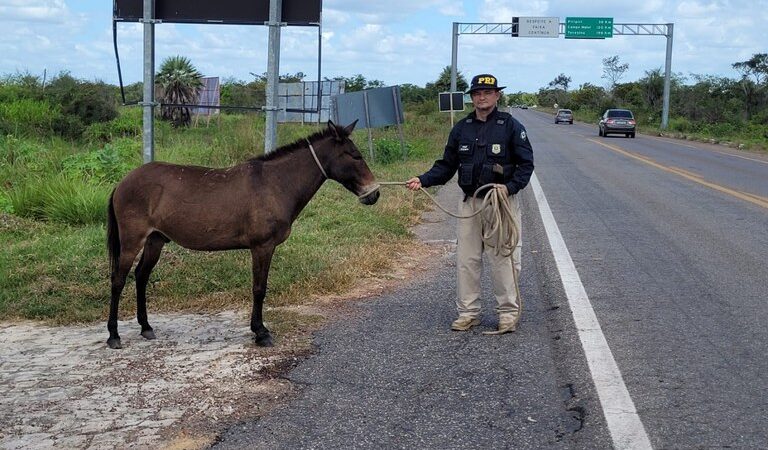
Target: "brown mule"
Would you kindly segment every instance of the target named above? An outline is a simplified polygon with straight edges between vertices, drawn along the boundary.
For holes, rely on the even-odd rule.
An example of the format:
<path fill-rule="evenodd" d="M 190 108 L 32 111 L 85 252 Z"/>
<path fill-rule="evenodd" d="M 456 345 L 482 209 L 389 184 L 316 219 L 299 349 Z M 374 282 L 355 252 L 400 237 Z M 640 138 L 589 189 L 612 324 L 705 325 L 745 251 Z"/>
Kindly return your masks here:
<path fill-rule="evenodd" d="M 111 299 L 108 325 L 109 337 L 107 343 L 110 348 L 122 348 L 117 324 L 119 300 L 129 272 L 139 252 L 143 252 L 136 268 L 137 318 L 146 339 L 155 339 L 155 334 L 147 319 L 146 289 L 150 274 L 158 260 L 163 246 L 171 240 L 188 249 L 208 251 L 250 249 L 252 256 L 253 288 L 253 306 L 250 327 L 255 334 L 255 342 L 262 346 L 272 346 L 272 336 L 263 323 L 262 312 L 271 260 L 276 247 L 288 238 L 293 222 L 328 177 L 337 181 L 360 198 L 362 204 L 373 205 L 379 197 L 378 184 L 358 149 L 349 137 L 357 121 L 346 127 L 337 126 L 330 121 L 324 130 L 268 154 L 229 168 L 219 169 L 154 162 L 146 164 L 130 172 L 117 186 L 111 195 L 108 207 L 107 244 L 111 266 Z"/>

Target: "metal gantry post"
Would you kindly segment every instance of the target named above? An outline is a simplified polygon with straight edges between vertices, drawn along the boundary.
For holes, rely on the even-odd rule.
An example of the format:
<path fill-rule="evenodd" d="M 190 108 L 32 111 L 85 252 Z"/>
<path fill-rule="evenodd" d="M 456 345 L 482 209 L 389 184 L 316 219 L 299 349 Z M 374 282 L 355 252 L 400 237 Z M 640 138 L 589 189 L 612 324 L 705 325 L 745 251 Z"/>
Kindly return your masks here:
<path fill-rule="evenodd" d="M 155 21 L 154 16 L 154 0 L 143 0 L 143 101 L 141 104 L 143 108 L 143 162 L 148 163 L 154 161 L 154 108 L 155 104 L 154 89 L 154 67 L 155 63 L 154 32 Z"/>
<path fill-rule="evenodd" d="M 665 76 L 663 94 L 663 106 L 661 128 L 663 129 L 667 129 L 668 125 L 670 102 L 671 66 L 673 35 L 673 23 L 667 23 L 667 32 L 666 36 L 667 40 L 666 47 Z"/>
<path fill-rule="evenodd" d="M 265 24 L 269 26 L 267 79 L 266 92 L 266 105 L 264 108 L 266 114 L 265 131 L 265 145 L 264 150 L 265 154 L 275 150 L 277 146 L 277 123 L 279 68 L 280 42 L 281 13 L 282 9 L 282 0 L 270 0 L 270 20 Z"/>
<path fill-rule="evenodd" d="M 452 50 L 451 69 L 450 90 L 451 94 L 457 90 L 457 54 L 458 48 L 459 26 L 459 22 L 453 22 L 452 33 Z M 454 112 L 452 107 L 450 112 L 451 122 L 452 126 L 454 123 Z"/>

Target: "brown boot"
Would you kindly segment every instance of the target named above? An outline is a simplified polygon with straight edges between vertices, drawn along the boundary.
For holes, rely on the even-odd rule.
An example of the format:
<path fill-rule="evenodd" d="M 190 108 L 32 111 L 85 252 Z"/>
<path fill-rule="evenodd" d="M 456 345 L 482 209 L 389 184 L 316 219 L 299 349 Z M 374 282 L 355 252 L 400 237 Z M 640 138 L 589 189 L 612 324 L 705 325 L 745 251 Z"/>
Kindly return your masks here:
<path fill-rule="evenodd" d="M 479 318 L 475 317 L 461 316 L 455 320 L 451 325 L 451 329 L 455 331 L 466 331 L 475 326 L 479 324 L 480 322 Z"/>
<path fill-rule="evenodd" d="M 497 331 L 491 331 L 483 332 L 483 334 L 488 335 L 499 335 L 507 333 L 516 331 L 517 326 L 519 321 L 519 316 L 509 315 L 505 315 L 499 317 L 499 323 Z"/>

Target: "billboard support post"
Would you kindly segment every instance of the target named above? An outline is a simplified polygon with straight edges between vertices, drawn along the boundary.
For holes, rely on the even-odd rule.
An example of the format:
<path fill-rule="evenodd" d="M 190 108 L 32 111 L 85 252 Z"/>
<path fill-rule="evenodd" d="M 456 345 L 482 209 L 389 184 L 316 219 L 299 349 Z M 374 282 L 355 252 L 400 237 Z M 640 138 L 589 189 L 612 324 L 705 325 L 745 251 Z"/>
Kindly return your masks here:
<path fill-rule="evenodd" d="M 154 161 L 154 109 L 155 105 L 154 86 L 155 53 L 154 42 L 154 28 L 155 24 L 154 13 L 154 0 L 143 0 L 143 100 L 141 104 L 143 111 L 143 162 L 148 163 Z"/>
<path fill-rule="evenodd" d="M 400 106 L 400 102 L 398 102 L 398 97 L 396 88 L 392 86 L 392 95 L 396 121 L 400 139 L 401 149 L 403 156 L 403 161 L 407 160 L 407 150 L 405 144 L 404 136 L 402 126 L 400 119 L 400 113 L 401 115 Z"/>
<path fill-rule="evenodd" d="M 368 139 L 369 153 L 371 158 L 371 162 L 375 162 L 375 157 L 373 148 L 371 127 L 368 125 L 371 123 L 370 118 L 370 114 L 368 100 L 368 94 L 364 89 L 363 93 L 364 107 L 366 123 L 367 127 Z"/>
<path fill-rule="evenodd" d="M 282 0 L 270 0 L 270 20 L 265 24 L 269 26 L 267 79 L 266 92 L 266 105 L 264 108 L 266 117 L 265 126 L 265 136 L 264 153 L 266 154 L 271 152 L 277 148 L 277 123 L 278 101 L 279 62 L 280 50 L 280 35 Z"/>

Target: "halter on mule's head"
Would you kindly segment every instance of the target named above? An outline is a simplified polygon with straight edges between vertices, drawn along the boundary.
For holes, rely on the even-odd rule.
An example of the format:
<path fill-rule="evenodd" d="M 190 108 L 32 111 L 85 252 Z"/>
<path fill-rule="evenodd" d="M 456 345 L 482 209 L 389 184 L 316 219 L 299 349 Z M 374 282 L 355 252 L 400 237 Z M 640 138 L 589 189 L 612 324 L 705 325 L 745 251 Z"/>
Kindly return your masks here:
<path fill-rule="evenodd" d="M 350 191 L 358 195 L 361 203 L 368 205 L 375 204 L 379 197 L 379 186 L 357 147 L 349 137 L 358 120 L 346 127 L 338 126 L 329 120 L 328 125 L 332 143 L 330 151 L 327 151 L 328 157 L 324 158 L 324 165 L 318 157 L 314 146 L 308 141 L 309 147 L 313 157 L 323 175 L 338 182 Z"/>

